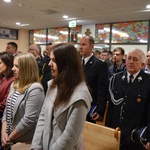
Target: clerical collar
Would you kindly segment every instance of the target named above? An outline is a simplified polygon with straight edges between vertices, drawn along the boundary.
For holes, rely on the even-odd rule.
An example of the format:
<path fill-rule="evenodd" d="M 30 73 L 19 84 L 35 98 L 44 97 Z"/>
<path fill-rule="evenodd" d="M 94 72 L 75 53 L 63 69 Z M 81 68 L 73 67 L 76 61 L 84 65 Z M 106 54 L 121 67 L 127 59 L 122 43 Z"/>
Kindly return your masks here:
<path fill-rule="evenodd" d="M 85 62 L 84 64 L 86 64 L 88 61 L 93 55 L 93 52 L 90 56 L 86 57 L 87 58 L 82 57 L 82 61 L 84 58 Z"/>

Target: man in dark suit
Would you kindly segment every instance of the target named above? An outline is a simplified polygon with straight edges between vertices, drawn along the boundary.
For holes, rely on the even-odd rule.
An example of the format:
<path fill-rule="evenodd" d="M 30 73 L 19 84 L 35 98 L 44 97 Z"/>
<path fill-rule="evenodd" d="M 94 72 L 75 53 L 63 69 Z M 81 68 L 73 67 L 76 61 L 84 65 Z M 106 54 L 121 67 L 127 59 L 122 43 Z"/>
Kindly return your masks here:
<path fill-rule="evenodd" d="M 124 57 L 125 51 L 122 47 L 116 47 L 113 52 L 113 63 L 108 69 L 108 73 L 109 79 L 116 73 L 120 72 L 124 70 L 126 68 L 125 63 Z"/>
<path fill-rule="evenodd" d="M 9 42 L 8 44 L 7 42 L 6 52 L 10 53 L 15 57 L 17 54 L 18 45 L 14 42 Z"/>
<path fill-rule="evenodd" d="M 37 62 L 39 71 L 40 80 L 42 85 L 44 89 L 44 93 L 46 94 L 48 87 L 47 83 L 51 78 L 51 71 L 49 65 L 48 65 L 50 60 L 48 55 L 50 54 L 45 55 L 47 54 L 45 53 L 44 52 L 44 57 L 45 58 L 41 57 L 41 48 L 39 44 L 33 44 L 29 46 L 29 48 L 28 52 L 33 54 Z M 50 43 L 46 45 L 46 52 L 49 53 L 50 53 L 50 46 L 53 44 L 51 43 Z"/>
<path fill-rule="evenodd" d="M 121 141 L 120 150 L 144 150 L 144 146 L 141 144 L 136 144 L 131 135 L 132 132 L 135 128 L 143 126 L 147 126 L 148 128 L 148 132 L 147 137 L 148 135 L 147 143 L 145 147 L 146 149 L 150 150 L 150 96 L 150 76 L 149 76 L 145 73 L 144 72 L 142 68 L 143 68 L 145 64 L 146 58 L 142 50 L 138 49 L 131 50 L 128 54 L 126 61 L 126 66 L 127 70 L 124 71 L 114 75 L 110 80 L 109 90 L 111 99 L 110 99 L 108 107 L 108 111 L 106 121 L 106 125 L 113 128 L 120 127 L 121 131 Z"/>
<path fill-rule="evenodd" d="M 93 55 L 92 51 L 94 47 L 94 41 L 93 37 L 89 36 L 84 36 L 80 41 L 80 55 L 82 56 L 82 60 L 84 63 L 84 68 L 85 76 L 87 81 L 87 85 L 88 85 L 91 91 L 92 98 L 93 100 L 91 106 L 97 105 L 97 109 L 96 110 L 93 114 L 91 117 L 89 113 L 87 116 L 87 121 L 89 121 L 95 123 L 95 122 L 101 120 L 102 122 L 107 100 L 108 84 L 108 74 L 107 67 L 106 63 L 105 63 L 98 59 Z"/>
<path fill-rule="evenodd" d="M 49 65 L 50 59 L 49 57 L 50 55 L 52 43 L 48 43 L 46 46 L 46 48 L 43 53 L 43 57 L 44 55 L 43 60 L 43 65 L 41 74 L 42 78 L 41 83 L 43 85 L 45 94 L 46 94 L 48 87 L 48 86 L 47 82 L 52 79 L 51 69 Z"/>

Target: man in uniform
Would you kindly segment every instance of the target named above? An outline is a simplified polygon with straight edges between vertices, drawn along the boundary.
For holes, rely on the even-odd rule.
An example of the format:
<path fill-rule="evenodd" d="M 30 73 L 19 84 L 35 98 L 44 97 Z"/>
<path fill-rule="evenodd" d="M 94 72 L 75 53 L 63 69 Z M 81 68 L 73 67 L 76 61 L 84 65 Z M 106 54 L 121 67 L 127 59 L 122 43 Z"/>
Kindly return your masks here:
<path fill-rule="evenodd" d="M 97 109 L 91 115 L 90 112 L 87 116 L 87 121 L 93 122 L 94 123 L 97 121 L 102 121 L 103 119 L 104 114 L 107 100 L 108 88 L 108 72 L 106 63 L 100 60 L 93 55 L 92 51 L 94 47 L 94 41 L 93 37 L 89 36 L 84 36 L 80 41 L 80 55 L 82 56 L 82 60 L 84 68 L 85 76 L 87 81 L 87 85 L 88 85 L 90 90 L 91 90 L 92 99 L 93 99 L 92 103 L 92 107 L 97 106 Z"/>
<path fill-rule="evenodd" d="M 6 52 L 10 53 L 15 57 L 17 54 L 18 45 L 14 42 L 9 42 L 8 44 L 7 42 Z"/>
<path fill-rule="evenodd" d="M 142 50 L 138 49 L 131 50 L 128 54 L 126 61 L 126 66 L 127 70 L 125 70 L 114 75 L 110 80 L 109 90 L 111 99 L 110 99 L 108 107 L 108 111 L 106 121 L 106 126 L 108 126 L 114 128 L 119 127 L 121 130 L 121 141 L 120 150 L 144 150 L 144 147 L 149 150 L 150 150 L 150 96 L 150 76 L 149 76 L 145 73 L 144 72 L 142 68 L 145 66 L 146 59 L 145 55 Z M 145 146 L 144 145 L 135 143 L 135 142 L 132 137 L 132 132 L 136 127 L 146 126 L 148 127 L 147 142 Z"/>

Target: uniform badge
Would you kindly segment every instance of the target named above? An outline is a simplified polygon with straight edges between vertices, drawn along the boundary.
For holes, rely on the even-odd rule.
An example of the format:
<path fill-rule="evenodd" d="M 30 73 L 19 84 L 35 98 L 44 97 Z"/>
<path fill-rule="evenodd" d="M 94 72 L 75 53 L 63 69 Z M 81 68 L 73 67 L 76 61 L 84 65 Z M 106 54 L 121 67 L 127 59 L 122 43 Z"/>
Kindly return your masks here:
<path fill-rule="evenodd" d="M 142 81 L 142 77 L 140 75 L 138 78 L 138 82 Z"/>
<path fill-rule="evenodd" d="M 122 77 L 123 82 L 125 78 L 126 78 L 124 74 Z"/>
<path fill-rule="evenodd" d="M 90 65 L 91 64 L 94 62 L 90 61 Z"/>

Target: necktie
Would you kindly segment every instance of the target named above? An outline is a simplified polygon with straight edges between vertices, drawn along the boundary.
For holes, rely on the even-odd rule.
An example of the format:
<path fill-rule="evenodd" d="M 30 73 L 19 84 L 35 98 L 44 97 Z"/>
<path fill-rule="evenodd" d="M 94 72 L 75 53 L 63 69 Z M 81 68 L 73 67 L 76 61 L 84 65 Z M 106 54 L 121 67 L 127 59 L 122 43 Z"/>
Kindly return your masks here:
<path fill-rule="evenodd" d="M 85 60 L 83 58 L 82 63 L 84 66 L 85 64 Z"/>
<path fill-rule="evenodd" d="M 134 78 L 135 77 L 131 74 L 130 73 L 129 80 L 129 85 L 131 85 Z"/>

